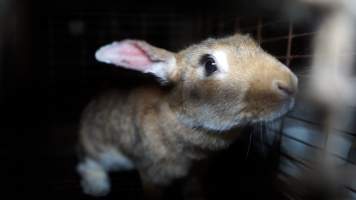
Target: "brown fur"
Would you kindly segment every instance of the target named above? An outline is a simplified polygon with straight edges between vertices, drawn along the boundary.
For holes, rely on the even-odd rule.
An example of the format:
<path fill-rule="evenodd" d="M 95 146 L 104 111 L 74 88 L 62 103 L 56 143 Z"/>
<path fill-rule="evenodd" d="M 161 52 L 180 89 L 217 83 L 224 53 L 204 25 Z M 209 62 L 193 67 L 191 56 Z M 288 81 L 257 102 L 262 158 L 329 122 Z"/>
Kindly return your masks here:
<path fill-rule="evenodd" d="M 94 100 L 85 110 L 81 121 L 80 138 L 80 144 L 85 156 L 95 160 L 110 147 L 119 150 L 132 161 L 146 184 L 164 186 L 169 184 L 175 179 L 186 176 L 194 160 L 198 160 L 207 156 L 209 152 L 226 148 L 238 137 L 240 128 L 248 123 L 263 120 L 270 120 L 284 114 L 290 106 L 291 99 L 283 97 L 273 86 L 273 81 L 278 80 L 282 82 L 295 92 L 297 83 L 295 76 L 282 64 L 270 55 L 266 53 L 249 37 L 237 34 L 230 37 L 219 39 L 209 39 L 190 47 L 175 54 L 156 48 L 152 50 L 146 42 L 143 49 L 161 60 L 173 55 L 175 59 L 175 66 L 166 79 L 173 85 L 170 89 L 164 90 L 158 87 L 149 88 L 143 87 L 129 92 L 113 91 Z M 198 70 L 202 68 L 199 64 L 199 58 L 204 54 L 209 54 L 214 50 L 220 50 L 226 54 L 230 69 L 224 78 L 206 77 L 201 77 Z"/>

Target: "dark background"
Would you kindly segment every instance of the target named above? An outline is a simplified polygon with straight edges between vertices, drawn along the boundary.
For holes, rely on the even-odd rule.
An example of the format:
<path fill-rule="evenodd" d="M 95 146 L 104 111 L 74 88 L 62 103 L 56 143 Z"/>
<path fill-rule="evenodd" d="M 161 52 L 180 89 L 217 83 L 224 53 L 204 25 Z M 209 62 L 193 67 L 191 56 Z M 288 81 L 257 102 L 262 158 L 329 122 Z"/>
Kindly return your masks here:
<path fill-rule="evenodd" d="M 105 1 L 64 0 L 60 1 L 20 1 L 11 3 L 10 10 L 2 19 L 4 26 L 1 56 L 1 95 L 2 115 L 1 131 L 2 135 L 0 157 L 2 161 L 4 192 L 12 196 L 31 196 L 58 199 L 72 198 L 81 199 L 92 199 L 81 193 L 78 176 L 75 171 L 76 160 L 75 149 L 78 123 L 81 111 L 94 95 L 110 87 L 122 87 L 129 88 L 144 84 L 156 84 L 156 80 L 149 76 L 99 63 L 94 60 L 94 52 L 101 45 L 126 38 L 143 39 L 154 45 L 174 51 L 209 37 L 216 37 L 231 34 L 237 31 L 250 34 L 268 51 L 296 71 L 306 66 L 310 59 L 311 48 L 310 43 L 312 34 L 319 21 L 320 11 L 313 9 L 304 10 L 313 20 L 300 22 L 284 1 L 272 1 L 267 5 L 261 5 L 259 1 L 163 1 Z M 261 152 L 261 141 L 252 140 L 251 149 L 246 158 L 250 142 L 250 130 L 239 141 L 214 160 L 209 168 L 209 175 L 206 179 L 207 186 L 206 193 L 212 199 L 286 199 L 284 185 L 277 177 L 278 163 L 280 157 L 279 146 L 273 143 Z M 138 174 L 134 171 L 112 174 L 112 193 L 103 199 L 141 199 L 142 192 Z M 291 41 L 291 34 L 296 34 L 295 40 Z M 292 8 L 302 8 L 303 6 L 296 4 Z M 288 53 L 288 45 L 294 46 Z"/>

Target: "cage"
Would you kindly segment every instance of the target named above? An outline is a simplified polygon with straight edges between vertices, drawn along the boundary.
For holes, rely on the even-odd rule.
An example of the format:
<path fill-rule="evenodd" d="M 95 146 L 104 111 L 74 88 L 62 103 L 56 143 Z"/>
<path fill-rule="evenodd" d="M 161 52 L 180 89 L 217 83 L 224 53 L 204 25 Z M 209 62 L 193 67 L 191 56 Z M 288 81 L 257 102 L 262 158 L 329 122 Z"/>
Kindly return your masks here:
<path fill-rule="evenodd" d="M 81 112 L 91 99 L 100 92 L 112 87 L 131 88 L 145 84 L 158 84 L 156 79 L 151 76 L 128 70 L 106 66 L 95 61 L 94 54 L 97 48 L 106 43 L 127 38 L 138 38 L 167 49 L 175 51 L 209 37 L 221 37 L 237 32 L 248 34 L 256 40 L 264 49 L 290 68 L 299 78 L 299 92 L 294 109 L 281 119 L 271 124 L 260 124 L 249 127 L 231 147 L 221 152 L 206 166 L 209 176 L 204 177 L 205 187 L 203 194 L 210 199 L 356 199 L 356 132 L 355 105 L 346 106 L 347 114 L 340 117 L 341 121 L 336 127 L 324 129 L 327 112 L 323 104 L 312 102 L 305 92 L 310 86 L 313 60 L 316 56 L 314 44 L 323 24 L 333 10 L 327 5 L 309 4 L 304 1 L 250 1 L 246 0 L 217 2 L 195 1 L 150 2 L 146 1 L 83 1 L 29 2 L 17 3 L 7 0 L 0 20 L 7 30 L 0 32 L 0 58 L 3 66 L 16 65 L 1 69 L 1 84 L 4 121 L 12 120 L 2 125 L 5 137 L 2 141 L 1 157 L 5 162 L 5 176 L 14 187 L 5 191 L 13 195 L 27 195 L 33 194 L 53 199 L 73 198 L 82 199 L 93 199 L 81 192 L 80 180 L 75 168 L 77 161 L 76 152 L 77 134 Z M 143 193 L 139 175 L 136 171 L 112 173 L 112 192 L 102 199 L 143 199 Z M 324 152 L 332 162 L 333 170 L 319 166 L 318 160 Z M 185 199 L 184 195 L 173 189 L 169 194 L 169 199 Z M 354 59 L 356 52 L 354 48 L 348 55 Z M 190 190 L 196 189 L 193 181 Z M 328 135 L 325 130 L 333 130 Z M 197 200 L 201 197 L 188 197 Z M 327 146 L 336 147 L 327 150 Z"/>

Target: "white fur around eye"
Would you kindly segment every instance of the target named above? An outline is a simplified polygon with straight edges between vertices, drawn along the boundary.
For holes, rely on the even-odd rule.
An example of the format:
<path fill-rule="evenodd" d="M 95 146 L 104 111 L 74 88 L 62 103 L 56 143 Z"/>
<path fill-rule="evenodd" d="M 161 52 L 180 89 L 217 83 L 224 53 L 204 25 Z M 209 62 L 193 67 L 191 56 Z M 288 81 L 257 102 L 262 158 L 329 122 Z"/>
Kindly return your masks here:
<path fill-rule="evenodd" d="M 226 53 L 224 51 L 220 50 L 213 52 L 213 54 L 212 54 L 216 60 L 215 60 L 217 63 L 218 67 L 221 72 L 226 73 L 229 71 L 229 65 Z"/>
<path fill-rule="evenodd" d="M 230 68 L 229 65 L 226 53 L 222 50 L 217 50 L 210 53 L 216 63 L 218 70 L 210 77 L 215 78 L 224 78 L 229 71 Z M 207 77 L 206 75 L 204 65 L 203 67 L 197 68 L 196 73 L 197 73 L 199 78 L 202 79 L 206 79 Z"/>

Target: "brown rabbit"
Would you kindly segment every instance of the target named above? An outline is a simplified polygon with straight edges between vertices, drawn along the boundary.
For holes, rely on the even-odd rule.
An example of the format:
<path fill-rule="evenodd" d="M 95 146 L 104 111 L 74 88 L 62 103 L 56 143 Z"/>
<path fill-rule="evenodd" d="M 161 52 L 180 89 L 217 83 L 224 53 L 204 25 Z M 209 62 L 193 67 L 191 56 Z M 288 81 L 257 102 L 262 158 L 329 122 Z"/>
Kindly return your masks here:
<path fill-rule="evenodd" d="M 173 53 L 153 46 L 143 41 L 135 40 L 125 40 L 107 45 L 99 49 L 96 53 L 96 60 L 145 73 L 150 73 L 161 79 L 163 84 L 169 83 L 170 87 L 143 87 L 129 92 L 119 91 L 114 91 L 100 97 L 91 102 L 85 110 L 82 117 L 80 132 L 80 146 L 83 153 L 78 169 L 82 179 L 81 183 L 85 193 L 98 196 L 107 194 L 111 188 L 107 172 L 114 170 L 138 169 L 145 189 L 169 185 L 173 180 L 186 176 L 194 160 L 199 160 L 207 156 L 209 152 L 227 148 L 239 134 L 239 130 L 247 124 L 262 121 L 270 121 L 285 114 L 294 104 L 294 98 L 297 88 L 297 78 L 288 68 L 263 50 L 248 36 L 237 34 L 232 36 L 219 39 L 208 39 L 198 44 L 193 45 L 177 53 Z"/>

